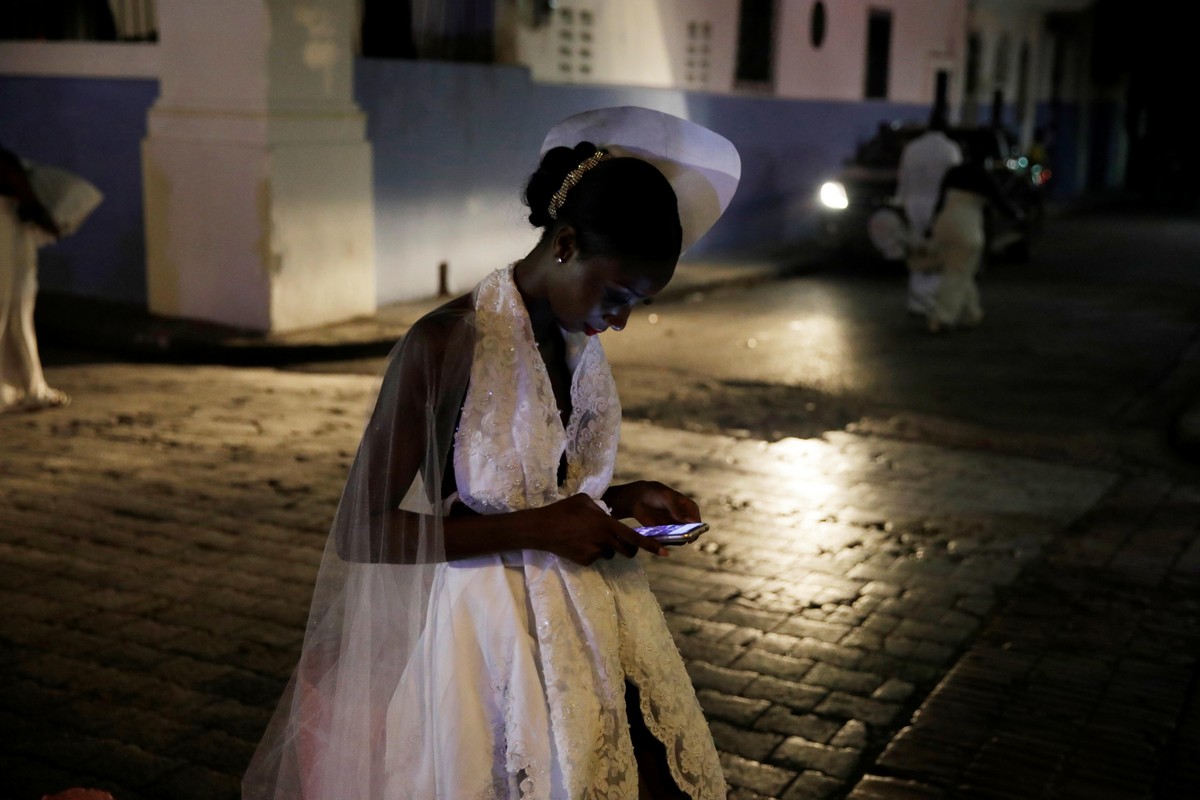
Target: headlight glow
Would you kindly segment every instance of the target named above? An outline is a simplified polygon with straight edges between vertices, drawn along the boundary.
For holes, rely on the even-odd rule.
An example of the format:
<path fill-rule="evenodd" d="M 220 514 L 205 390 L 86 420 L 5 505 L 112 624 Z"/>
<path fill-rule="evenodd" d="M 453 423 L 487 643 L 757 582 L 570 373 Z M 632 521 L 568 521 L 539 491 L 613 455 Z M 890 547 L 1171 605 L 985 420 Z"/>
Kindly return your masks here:
<path fill-rule="evenodd" d="M 848 197 L 843 184 L 836 181 L 825 182 L 820 188 L 819 193 L 819 198 L 822 204 L 828 208 L 836 210 L 844 210 L 849 206 Z"/>

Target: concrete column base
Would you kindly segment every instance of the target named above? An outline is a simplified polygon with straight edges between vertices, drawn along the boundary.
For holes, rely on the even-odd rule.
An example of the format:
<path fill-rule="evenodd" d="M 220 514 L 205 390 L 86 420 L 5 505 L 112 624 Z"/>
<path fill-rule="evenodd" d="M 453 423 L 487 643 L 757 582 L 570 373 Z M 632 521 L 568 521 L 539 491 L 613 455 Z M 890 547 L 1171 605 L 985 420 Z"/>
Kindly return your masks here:
<path fill-rule="evenodd" d="M 361 128 L 361 115 L 342 115 L 341 121 L 312 115 L 237 115 L 157 110 L 151 112 L 151 134 L 143 144 L 143 171 L 145 184 L 149 307 L 152 313 L 216 322 L 261 331 L 282 332 L 320 325 L 376 311 L 376 290 L 374 273 L 371 148 L 360 136 L 313 137 L 314 129 Z M 306 131 L 305 136 L 288 136 L 286 129 Z"/>
<path fill-rule="evenodd" d="M 376 307 L 371 148 L 365 137 L 365 118 L 354 102 L 351 41 L 357 18 L 356 0 L 207 0 L 199 12 L 193 0 L 158 0 L 161 64 L 160 97 L 148 115 L 148 133 L 142 148 L 147 246 L 149 311 L 156 314 L 215 322 L 269 333 L 293 331 L 372 313 Z"/>

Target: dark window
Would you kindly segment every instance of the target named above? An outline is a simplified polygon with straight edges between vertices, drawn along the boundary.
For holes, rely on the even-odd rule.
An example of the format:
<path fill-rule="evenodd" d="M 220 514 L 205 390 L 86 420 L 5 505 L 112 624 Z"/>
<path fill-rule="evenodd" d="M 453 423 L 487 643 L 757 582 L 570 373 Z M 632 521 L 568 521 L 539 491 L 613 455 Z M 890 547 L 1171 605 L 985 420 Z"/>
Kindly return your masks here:
<path fill-rule="evenodd" d="M 772 53 L 774 0 L 742 0 L 739 15 L 739 30 L 736 77 L 738 81 L 753 83 L 772 83 Z"/>
<path fill-rule="evenodd" d="M 1017 116 L 1018 122 L 1024 122 L 1026 115 L 1026 107 L 1029 97 L 1029 63 L 1030 59 L 1029 46 L 1027 42 L 1023 42 L 1019 51 L 1017 85 Z"/>
<path fill-rule="evenodd" d="M 948 70 L 937 70 L 935 77 L 935 92 L 934 101 L 935 107 L 943 112 L 948 108 L 949 84 L 950 74 Z"/>
<path fill-rule="evenodd" d="M 868 25 L 865 95 L 866 99 L 886 99 L 888 95 L 892 15 L 890 11 L 872 9 L 869 14 Z"/>
<path fill-rule="evenodd" d="M 819 49 L 822 45 L 826 34 L 826 15 L 825 4 L 821 0 L 817 0 L 814 4 L 812 9 L 810 23 L 810 41 L 812 46 Z"/>
<path fill-rule="evenodd" d="M 398 58 L 489 63 L 495 61 L 495 33 L 493 0 L 447 0 L 439 5 L 436 13 L 430 13 L 427 3 L 414 9 L 414 0 L 361 0 L 361 51 L 365 57 Z M 536 27 L 551 19 L 549 0 L 541 0 L 522 7 L 521 20 Z"/>
<path fill-rule="evenodd" d="M 1008 81 L 1010 65 L 1010 40 L 1008 34 L 1002 34 L 996 48 L 993 81 L 996 85 L 1001 86 L 1005 85 Z"/>
<path fill-rule="evenodd" d="M 967 40 L 965 73 L 965 92 L 972 97 L 978 91 L 981 54 L 981 40 L 978 32 L 970 32 Z"/>
<path fill-rule="evenodd" d="M 154 41 L 157 37 L 152 0 L 125 0 L 112 4 L 106 0 L 79 0 L 50 2 L 46 0 L 5 0 L 0 11 L 0 40 L 147 41 Z"/>

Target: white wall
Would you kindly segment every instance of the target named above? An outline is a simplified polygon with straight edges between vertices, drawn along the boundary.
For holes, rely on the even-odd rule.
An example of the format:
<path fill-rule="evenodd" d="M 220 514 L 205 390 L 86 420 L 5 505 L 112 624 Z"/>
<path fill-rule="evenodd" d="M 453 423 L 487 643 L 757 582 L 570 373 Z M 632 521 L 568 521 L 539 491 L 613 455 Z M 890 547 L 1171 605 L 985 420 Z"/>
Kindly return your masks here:
<path fill-rule="evenodd" d="M 892 33 L 887 100 L 893 102 L 931 104 L 934 98 L 935 76 L 939 69 L 951 72 L 951 99 L 952 105 L 961 68 L 965 38 L 966 0 L 825 0 L 826 36 L 820 47 L 813 47 L 811 35 L 814 0 L 780 0 L 777 30 L 776 95 L 787 97 L 855 101 L 864 99 L 868 19 L 872 9 L 892 12 Z"/>
<path fill-rule="evenodd" d="M 811 43 L 811 19 L 814 0 L 784 0 L 778 4 L 775 47 L 775 90 L 780 96 L 795 98 L 807 97 L 824 100 L 840 100 L 861 99 L 864 85 L 866 28 L 866 3 L 861 0 L 843 0 L 839 2 L 826 2 L 826 33 L 820 48 L 814 48 Z"/>
<path fill-rule="evenodd" d="M 734 89 L 737 40 L 738 0 L 661 0 L 663 19 L 670 21 L 664 27 L 669 62 L 673 65 L 674 85 L 686 89 L 702 91 L 728 92 Z"/>
<path fill-rule="evenodd" d="M 515 50 L 510 56 L 518 63 L 528 66 L 535 81 L 550 83 L 599 84 L 687 88 L 727 91 L 732 90 L 733 60 L 736 47 L 738 0 L 561 0 L 545 24 L 535 29 L 504 11 L 497 17 L 505 24 L 515 24 Z M 507 30 L 498 35 L 505 42 L 512 40 Z"/>
<path fill-rule="evenodd" d="M 510 26 L 497 33 L 504 57 L 528 66 L 535 81 L 547 83 L 632 85 L 731 93 L 739 89 L 735 80 L 740 0 L 562 0 L 546 24 L 534 29 L 502 6 L 497 25 Z M 765 92 L 780 97 L 854 102 L 862 100 L 865 84 L 867 20 L 871 9 L 889 9 L 894 14 L 888 101 L 928 103 L 933 99 L 934 74 L 940 69 L 960 71 L 968 0 L 824 0 L 827 28 L 821 47 L 812 46 L 810 34 L 814 0 L 777 0 L 774 24 L 774 82 Z"/>
<path fill-rule="evenodd" d="M 960 84 L 966 40 L 965 29 L 967 6 L 962 0 L 894 0 L 889 4 L 893 11 L 893 37 L 889 99 L 894 101 L 930 104 L 934 101 L 936 72 L 945 68 L 951 75 L 952 83 Z M 954 103 L 957 93 L 952 86 L 950 100 Z"/>

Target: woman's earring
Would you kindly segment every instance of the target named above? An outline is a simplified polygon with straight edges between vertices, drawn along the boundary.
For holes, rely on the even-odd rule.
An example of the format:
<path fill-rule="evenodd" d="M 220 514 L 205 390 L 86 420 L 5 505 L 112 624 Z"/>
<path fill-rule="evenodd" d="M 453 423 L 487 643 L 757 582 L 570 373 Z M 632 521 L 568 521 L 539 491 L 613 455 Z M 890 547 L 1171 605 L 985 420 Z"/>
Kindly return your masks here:
<path fill-rule="evenodd" d="M 566 260 L 563 256 L 559 256 L 555 258 L 558 264 L 564 264 Z"/>

